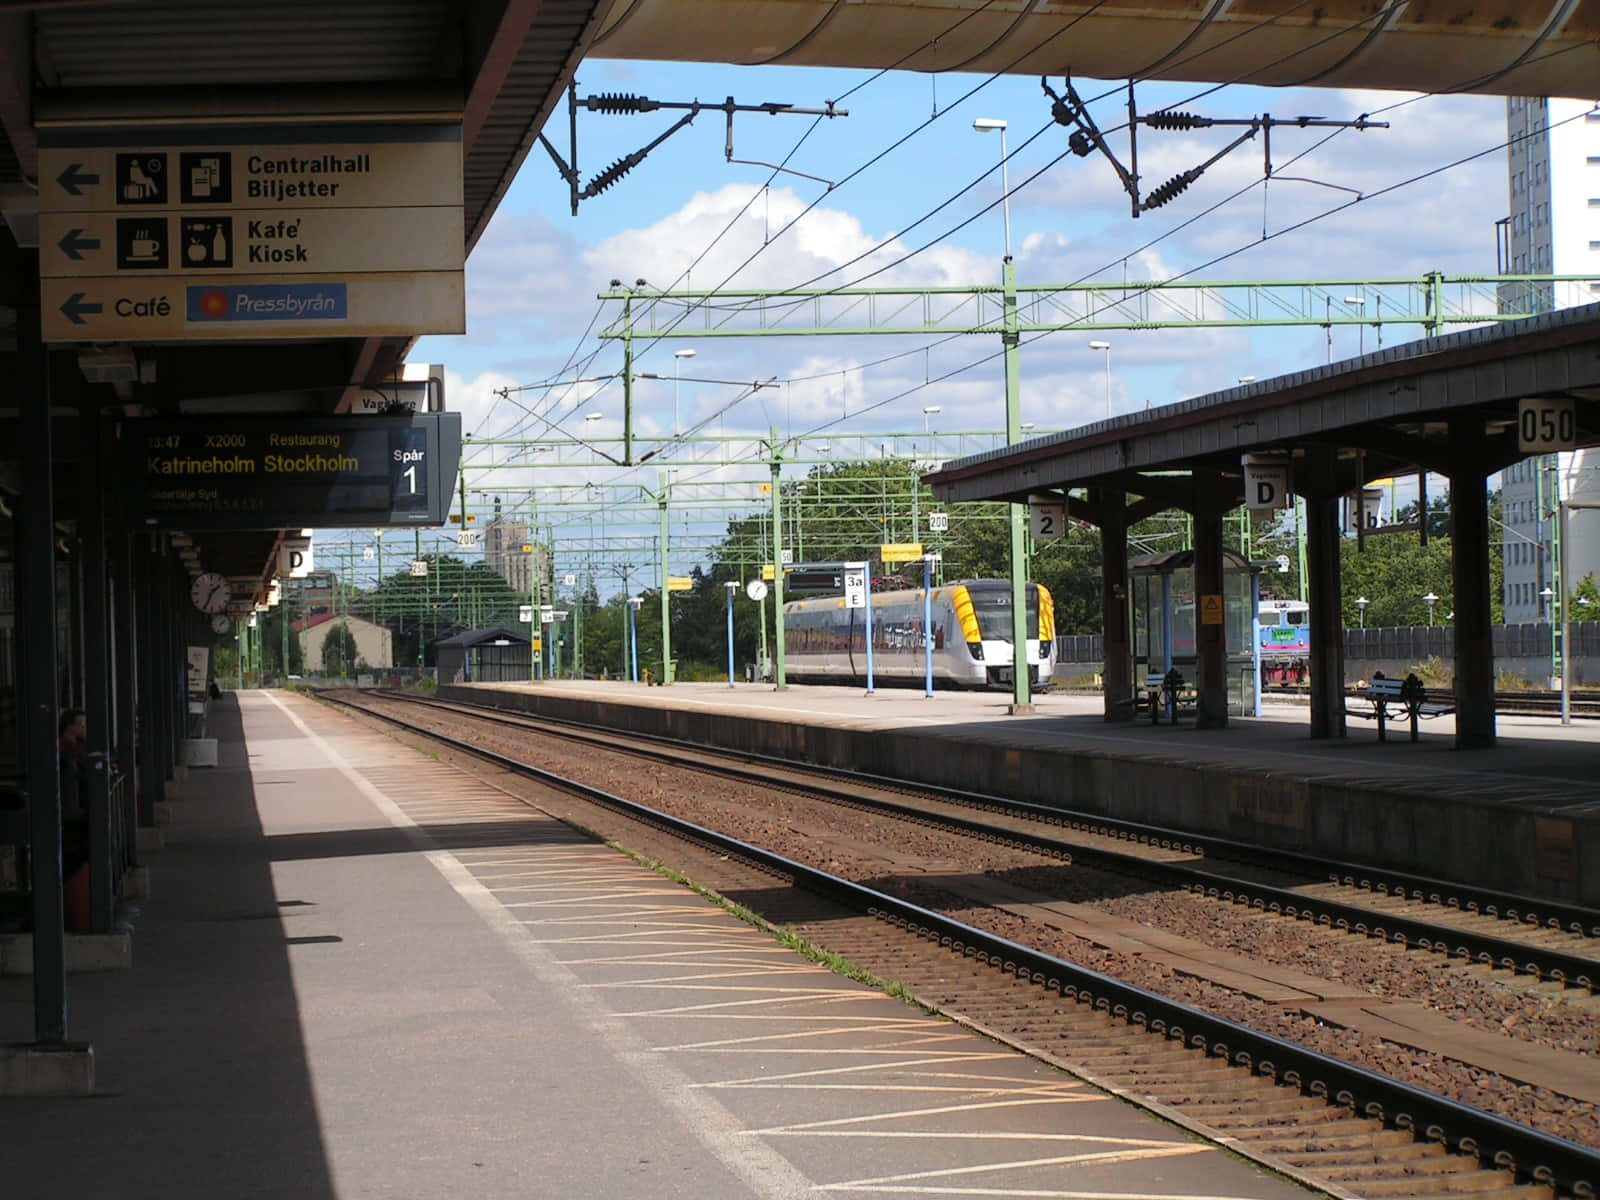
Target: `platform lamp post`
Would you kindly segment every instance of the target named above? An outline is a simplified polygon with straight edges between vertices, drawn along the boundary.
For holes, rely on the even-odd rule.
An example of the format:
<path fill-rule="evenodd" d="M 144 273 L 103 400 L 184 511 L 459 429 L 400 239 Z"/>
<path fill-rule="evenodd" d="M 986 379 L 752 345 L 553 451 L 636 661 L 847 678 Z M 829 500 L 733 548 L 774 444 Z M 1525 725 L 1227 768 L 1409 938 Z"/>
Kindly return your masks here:
<path fill-rule="evenodd" d="M 739 585 L 734 581 L 726 581 L 725 586 L 727 597 L 726 620 L 727 631 L 728 687 L 735 688 L 734 631 L 734 597 Z"/>
<path fill-rule="evenodd" d="M 1556 668 L 1557 648 L 1553 601 L 1555 594 L 1551 586 L 1545 585 L 1538 594 L 1542 602 L 1542 616 L 1551 624 L 1550 639 L 1550 678 L 1553 686 L 1556 675 Z"/>
<path fill-rule="evenodd" d="M 1434 606 L 1440 598 L 1430 590 L 1422 598 L 1428 606 L 1428 626 L 1432 629 L 1434 622 Z"/>
<path fill-rule="evenodd" d="M 1022 440 L 1020 409 L 1020 369 L 1018 355 L 1020 340 L 1016 278 L 1011 249 L 1006 132 L 1007 122 L 1003 119 L 977 118 L 972 127 L 982 133 L 997 131 L 1001 134 L 1002 205 L 1004 214 L 1005 252 L 1002 267 L 1003 320 L 1002 334 L 1006 401 L 1006 444 L 1013 447 Z M 1026 530 L 1023 506 L 1013 502 L 1010 507 L 1010 534 L 1009 567 L 1011 579 L 1013 694 L 1012 715 L 1030 713 L 1032 708 L 1027 659 L 1026 566 Z"/>
<path fill-rule="evenodd" d="M 1089 349 L 1099 351 L 1103 351 L 1105 355 L 1105 385 L 1106 419 L 1111 419 L 1111 379 L 1110 356 L 1111 345 L 1108 341 L 1094 340 L 1089 343 Z"/>
<path fill-rule="evenodd" d="M 632 681 L 638 683 L 640 679 L 640 671 L 637 635 L 637 615 L 643 604 L 644 598 L 640 595 L 633 595 L 628 598 L 629 620 L 629 633 L 632 652 Z"/>
<path fill-rule="evenodd" d="M 679 368 L 683 359 L 695 357 L 696 351 L 691 348 L 674 351 L 674 381 L 675 385 L 674 402 L 674 437 L 679 436 L 681 431 L 679 402 L 681 394 L 680 372 Z"/>
<path fill-rule="evenodd" d="M 1365 596 L 1359 596 L 1355 602 L 1358 608 L 1360 629 L 1364 631 L 1364 618 L 1366 609 L 1370 602 Z"/>

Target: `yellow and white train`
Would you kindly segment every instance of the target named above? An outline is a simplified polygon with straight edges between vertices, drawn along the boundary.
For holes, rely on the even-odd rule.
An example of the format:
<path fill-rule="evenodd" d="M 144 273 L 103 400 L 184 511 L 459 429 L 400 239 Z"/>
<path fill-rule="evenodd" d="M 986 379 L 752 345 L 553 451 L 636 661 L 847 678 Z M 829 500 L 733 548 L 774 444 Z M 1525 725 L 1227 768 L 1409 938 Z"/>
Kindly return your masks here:
<path fill-rule="evenodd" d="M 968 688 L 1005 688 L 1013 685 L 1012 601 L 1010 580 L 978 578 L 933 588 L 929 601 L 935 684 Z M 866 681 L 866 610 L 848 608 L 840 595 L 794 601 L 784 605 L 786 677 L 797 682 L 829 683 Z M 926 676 L 923 588 L 873 592 L 872 601 L 874 682 L 922 684 Z M 1054 610 L 1050 590 L 1038 584 L 1026 584 L 1027 626 L 1026 660 L 1031 683 L 1050 682 L 1054 666 Z"/>

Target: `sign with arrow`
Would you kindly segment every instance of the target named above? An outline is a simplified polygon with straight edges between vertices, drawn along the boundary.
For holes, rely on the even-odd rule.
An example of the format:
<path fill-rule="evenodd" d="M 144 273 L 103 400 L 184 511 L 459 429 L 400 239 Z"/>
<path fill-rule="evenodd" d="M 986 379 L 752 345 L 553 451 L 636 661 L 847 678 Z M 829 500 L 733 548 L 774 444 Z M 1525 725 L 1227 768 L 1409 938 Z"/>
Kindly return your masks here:
<path fill-rule="evenodd" d="M 356 123 L 309 128 L 222 126 L 144 130 L 94 126 L 92 119 L 75 128 L 40 132 L 39 206 L 42 331 L 46 342 L 218 340 L 465 332 L 461 127 L 458 123 Z"/>

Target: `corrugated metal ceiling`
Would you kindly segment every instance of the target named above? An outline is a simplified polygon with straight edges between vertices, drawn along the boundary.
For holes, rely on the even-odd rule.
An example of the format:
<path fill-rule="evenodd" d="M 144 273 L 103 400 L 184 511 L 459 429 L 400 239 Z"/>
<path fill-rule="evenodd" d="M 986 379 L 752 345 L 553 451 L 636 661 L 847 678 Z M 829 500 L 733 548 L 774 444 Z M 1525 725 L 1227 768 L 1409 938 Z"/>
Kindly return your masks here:
<path fill-rule="evenodd" d="M 214 0 L 166 0 L 158 4 L 71 7 L 41 10 L 35 14 L 37 35 L 54 75 L 53 86 L 65 88 L 285 84 L 309 82 L 456 81 L 461 75 L 459 26 L 462 6 L 430 0 L 407 3 L 394 0 L 279 0 L 275 3 L 243 3 Z"/>

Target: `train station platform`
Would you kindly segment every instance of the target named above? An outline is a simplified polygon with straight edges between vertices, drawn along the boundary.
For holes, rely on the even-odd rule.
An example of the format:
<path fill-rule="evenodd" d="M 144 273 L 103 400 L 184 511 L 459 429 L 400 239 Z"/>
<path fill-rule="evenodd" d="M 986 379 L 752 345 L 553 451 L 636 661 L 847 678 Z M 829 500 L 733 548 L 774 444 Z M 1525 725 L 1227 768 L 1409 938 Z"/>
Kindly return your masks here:
<path fill-rule="evenodd" d="M 1030 715 L 1008 715 L 1009 694 L 886 688 L 791 686 L 780 692 L 769 684 L 677 683 L 665 688 L 605 680 L 440 686 L 439 694 L 507 707 L 1067 808 L 1572 903 L 1600 906 L 1600 721 L 1576 720 L 1570 727 L 1546 717 L 1501 716 L 1497 746 L 1458 751 L 1449 715 L 1420 721 L 1420 740 L 1412 744 L 1407 723 L 1391 720 L 1386 742 L 1379 742 L 1373 722 L 1351 718 L 1348 738 L 1311 740 L 1304 705 L 1267 703 L 1262 718 L 1232 717 L 1226 729 L 1197 731 L 1191 721 L 1106 723 L 1101 696 L 1041 692 Z"/>
<path fill-rule="evenodd" d="M 130 967 L 68 977 L 69 1036 L 92 1042 L 98 1071 L 92 1098 L 0 1098 L 0 1196 L 89 1200 L 332 1200 L 466 1196 L 479 1200 L 784 1200 L 825 1195 L 1159 1196 L 1182 1200 L 1295 1200 L 1303 1189 L 1040 1063 L 811 964 L 699 896 L 478 780 L 301 695 L 250 691 L 214 703 L 209 727 L 220 738 L 218 767 L 194 769 L 173 791 L 161 851 L 147 855 L 152 893 L 133 914 Z M 0 976 L 0 1041 L 30 1036 L 30 980 Z"/>

